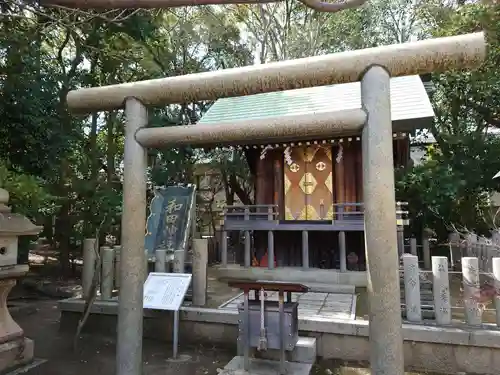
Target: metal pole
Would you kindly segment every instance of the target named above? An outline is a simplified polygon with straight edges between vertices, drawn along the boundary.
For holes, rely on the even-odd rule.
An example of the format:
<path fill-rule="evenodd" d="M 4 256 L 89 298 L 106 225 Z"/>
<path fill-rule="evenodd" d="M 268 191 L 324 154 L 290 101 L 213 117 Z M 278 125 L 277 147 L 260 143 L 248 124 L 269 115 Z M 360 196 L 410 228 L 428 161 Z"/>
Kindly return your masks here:
<path fill-rule="evenodd" d="M 404 364 L 400 296 L 399 264 L 397 248 L 396 223 L 396 211 L 388 208 L 396 207 L 395 196 L 391 118 L 390 107 L 390 75 L 382 66 L 371 66 L 362 77 L 361 86 L 362 104 L 368 115 L 368 119 L 362 134 L 364 211 L 365 219 L 365 236 L 367 267 L 369 306 L 369 331 L 371 350 L 371 366 L 373 375 L 400 375 L 404 373 Z"/>
<path fill-rule="evenodd" d="M 280 345 L 280 364 L 279 369 L 280 375 L 286 374 L 286 370 L 285 345 L 285 325 L 284 302 L 284 291 L 280 289 L 279 292 L 279 323 Z"/>
<path fill-rule="evenodd" d="M 146 214 L 146 172 L 147 162 L 145 149 L 136 142 L 135 137 L 136 131 L 147 124 L 148 120 L 147 109 L 141 102 L 134 98 L 127 98 L 125 105 L 126 122 L 125 127 L 123 200 L 120 278 L 120 291 L 118 313 L 117 342 L 117 354 L 116 361 L 117 375 L 142 375 L 143 300 L 144 266 L 144 245 Z"/>
<path fill-rule="evenodd" d="M 176 359 L 178 354 L 178 343 L 179 323 L 179 311 L 175 309 L 174 314 L 174 320 L 173 339 L 173 359 Z"/>
<path fill-rule="evenodd" d="M 245 289 L 244 292 L 244 319 L 243 323 L 244 329 L 243 327 L 244 339 L 244 370 L 249 372 L 250 362 L 249 356 L 250 354 L 250 322 L 249 299 L 249 290 Z"/>

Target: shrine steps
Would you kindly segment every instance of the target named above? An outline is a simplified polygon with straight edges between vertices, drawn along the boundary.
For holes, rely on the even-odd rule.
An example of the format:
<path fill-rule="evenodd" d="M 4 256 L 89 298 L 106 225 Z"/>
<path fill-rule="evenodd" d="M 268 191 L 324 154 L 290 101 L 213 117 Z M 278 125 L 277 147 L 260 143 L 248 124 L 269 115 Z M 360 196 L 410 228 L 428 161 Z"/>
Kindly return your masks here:
<path fill-rule="evenodd" d="M 287 375 L 309 375 L 316 360 L 317 356 L 317 339 L 313 337 L 299 337 L 298 341 L 293 351 L 286 352 L 287 368 Z M 250 354 L 249 371 L 244 374 L 253 375 L 279 375 L 280 353 L 278 350 L 269 350 L 261 352 L 252 347 Z M 237 373 L 238 370 L 242 371 L 244 362 L 243 349 L 240 341 L 238 341 L 238 355 L 231 360 L 218 375 L 228 374 L 226 375 Z"/>

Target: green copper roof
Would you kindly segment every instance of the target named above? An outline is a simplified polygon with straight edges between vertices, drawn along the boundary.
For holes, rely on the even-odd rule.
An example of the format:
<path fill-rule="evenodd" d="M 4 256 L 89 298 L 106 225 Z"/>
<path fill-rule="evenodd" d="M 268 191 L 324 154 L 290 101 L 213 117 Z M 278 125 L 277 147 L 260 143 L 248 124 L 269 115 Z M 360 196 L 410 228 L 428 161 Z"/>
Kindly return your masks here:
<path fill-rule="evenodd" d="M 216 101 L 199 122 L 199 124 L 207 124 L 245 120 L 261 119 L 284 116 L 311 114 L 346 109 L 361 108 L 360 89 L 360 82 L 333 85 L 268 93 L 246 96 L 220 99 Z M 408 131 L 417 128 L 428 127 L 434 115 L 432 107 L 426 91 L 419 76 L 406 76 L 391 79 L 391 112 L 394 128 L 399 123 L 405 123 L 404 128 L 394 130 Z"/>

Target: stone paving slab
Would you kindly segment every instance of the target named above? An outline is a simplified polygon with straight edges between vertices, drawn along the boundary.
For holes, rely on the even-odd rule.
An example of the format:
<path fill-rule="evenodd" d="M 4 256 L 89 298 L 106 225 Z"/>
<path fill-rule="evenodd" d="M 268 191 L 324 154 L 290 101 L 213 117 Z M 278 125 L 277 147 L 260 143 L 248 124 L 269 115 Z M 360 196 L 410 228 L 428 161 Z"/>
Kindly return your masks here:
<path fill-rule="evenodd" d="M 356 307 L 356 295 L 352 294 L 322 293 L 312 292 L 306 293 L 292 293 L 292 301 L 299 303 L 298 313 L 300 318 L 306 317 L 319 317 L 329 319 L 354 319 Z M 239 304 L 243 302 L 243 293 L 240 294 L 221 305 L 218 309 L 233 310 L 237 310 Z M 278 301 L 278 292 L 266 292 L 266 300 L 273 301 Z M 250 292 L 250 299 L 254 299 L 254 294 Z"/>
<path fill-rule="evenodd" d="M 280 362 L 278 361 L 250 358 L 249 361 L 249 371 L 243 371 L 243 362 L 244 360 L 242 356 L 236 356 L 222 369 L 218 369 L 217 371 L 219 375 L 280 375 L 279 366 Z M 310 375 L 312 368 L 312 364 L 292 362 L 286 362 L 286 373 L 289 375 Z"/>

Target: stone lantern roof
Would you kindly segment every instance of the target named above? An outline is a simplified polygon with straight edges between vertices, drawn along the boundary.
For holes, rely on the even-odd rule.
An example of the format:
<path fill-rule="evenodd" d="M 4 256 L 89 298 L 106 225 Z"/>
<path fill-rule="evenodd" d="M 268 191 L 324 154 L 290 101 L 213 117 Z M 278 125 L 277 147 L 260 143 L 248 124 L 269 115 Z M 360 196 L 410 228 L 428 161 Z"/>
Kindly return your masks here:
<path fill-rule="evenodd" d="M 9 193 L 4 189 L 0 188 L 0 236 L 3 237 L 7 236 L 11 237 L 13 236 L 36 235 L 43 229 L 43 227 L 34 225 L 28 218 L 23 215 L 11 212 L 11 208 L 7 206 L 9 199 Z"/>

